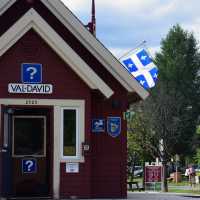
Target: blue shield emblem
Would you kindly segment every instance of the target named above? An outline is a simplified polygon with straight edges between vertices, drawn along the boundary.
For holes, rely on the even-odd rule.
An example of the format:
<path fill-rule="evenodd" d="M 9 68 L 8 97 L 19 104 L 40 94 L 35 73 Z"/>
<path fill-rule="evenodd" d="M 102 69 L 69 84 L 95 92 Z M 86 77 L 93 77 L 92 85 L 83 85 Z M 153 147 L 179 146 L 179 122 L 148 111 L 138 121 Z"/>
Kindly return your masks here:
<path fill-rule="evenodd" d="M 119 136 L 121 132 L 121 118 L 119 117 L 108 117 L 107 120 L 107 131 L 110 136 L 115 137 Z"/>

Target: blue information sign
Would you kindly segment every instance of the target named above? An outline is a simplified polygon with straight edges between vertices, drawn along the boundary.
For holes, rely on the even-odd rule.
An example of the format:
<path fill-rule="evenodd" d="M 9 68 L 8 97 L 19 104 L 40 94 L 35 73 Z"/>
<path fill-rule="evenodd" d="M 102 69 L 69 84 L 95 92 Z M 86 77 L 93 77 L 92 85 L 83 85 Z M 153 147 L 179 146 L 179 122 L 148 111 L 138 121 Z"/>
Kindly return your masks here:
<path fill-rule="evenodd" d="M 100 132 L 104 132 L 105 130 L 105 121 L 106 120 L 102 119 L 98 118 L 100 119 L 92 119 L 92 132 L 96 133 Z"/>
<path fill-rule="evenodd" d="M 34 63 L 23 63 L 22 65 L 21 74 L 21 78 L 23 83 L 41 83 L 42 81 L 42 64 Z"/>
<path fill-rule="evenodd" d="M 22 162 L 22 172 L 25 173 L 36 173 L 37 171 L 37 163 L 36 159 L 31 159 L 33 158 L 29 159 L 23 159 Z"/>
<path fill-rule="evenodd" d="M 121 132 L 121 118 L 119 117 L 108 117 L 107 120 L 107 131 L 110 136 L 115 137 L 119 136 Z"/>

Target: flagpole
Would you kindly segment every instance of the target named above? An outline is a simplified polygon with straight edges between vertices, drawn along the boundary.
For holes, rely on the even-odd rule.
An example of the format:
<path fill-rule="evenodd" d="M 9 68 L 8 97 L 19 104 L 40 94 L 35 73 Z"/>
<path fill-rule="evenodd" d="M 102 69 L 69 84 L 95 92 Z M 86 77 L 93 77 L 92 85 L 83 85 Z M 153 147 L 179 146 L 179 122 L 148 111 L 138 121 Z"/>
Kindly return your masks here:
<path fill-rule="evenodd" d="M 145 40 L 143 41 L 138 45 L 124 54 L 118 58 L 120 60 L 124 57 L 128 55 L 133 51 L 140 47 L 141 46 L 146 44 L 146 41 Z"/>
<path fill-rule="evenodd" d="M 96 20 L 95 5 L 95 0 L 92 0 L 92 8 L 91 13 L 92 11 L 91 16 L 91 21 L 86 25 L 85 26 L 95 37 L 96 35 Z"/>

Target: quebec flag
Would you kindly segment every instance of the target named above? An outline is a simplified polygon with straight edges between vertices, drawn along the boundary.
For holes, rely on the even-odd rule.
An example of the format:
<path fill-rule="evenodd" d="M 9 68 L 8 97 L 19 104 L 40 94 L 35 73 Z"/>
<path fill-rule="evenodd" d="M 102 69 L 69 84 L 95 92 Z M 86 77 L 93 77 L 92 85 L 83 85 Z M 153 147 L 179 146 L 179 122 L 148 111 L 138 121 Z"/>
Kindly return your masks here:
<path fill-rule="evenodd" d="M 124 58 L 122 58 L 121 61 L 124 66 L 136 79 L 145 89 L 148 89 L 154 87 L 158 77 L 158 70 L 156 66 L 153 62 L 152 60 L 145 49 L 143 48 Z"/>

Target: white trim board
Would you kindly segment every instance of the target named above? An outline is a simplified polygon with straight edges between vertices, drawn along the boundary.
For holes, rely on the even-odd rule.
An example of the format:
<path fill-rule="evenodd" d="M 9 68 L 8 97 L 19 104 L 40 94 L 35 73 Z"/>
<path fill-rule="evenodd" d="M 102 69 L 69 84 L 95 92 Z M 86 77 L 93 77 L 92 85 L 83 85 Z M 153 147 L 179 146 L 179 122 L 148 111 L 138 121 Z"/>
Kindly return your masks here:
<path fill-rule="evenodd" d="M 0 16 L 8 9 L 17 1 L 15 0 L 1 0 L 0 3 Z"/>
<path fill-rule="evenodd" d="M 0 37 L 0 57 L 11 47 L 26 33 L 31 29 L 34 29 L 49 45 L 72 69 L 91 89 L 98 89 L 105 97 L 109 98 L 114 93 L 110 87 L 93 71 L 67 43 L 61 38 L 35 10 L 32 8 L 22 17 Z"/>
<path fill-rule="evenodd" d="M 89 32 L 82 24 L 72 13 L 69 9 L 66 8 L 63 3 L 59 0 L 41 0 L 41 1 L 57 18 L 66 28 L 70 30 L 75 37 L 90 51 L 108 71 L 117 79 L 128 92 L 133 93 L 131 92 L 136 92 L 142 99 L 146 99 L 149 95 L 149 92 L 144 89 L 124 68 L 121 64 L 103 45 L 91 34 Z M 12 4 L 16 2 L 16 0 L 4 0 L 4 2 L 0 7 L 0 15 L 8 9 Z"/>

